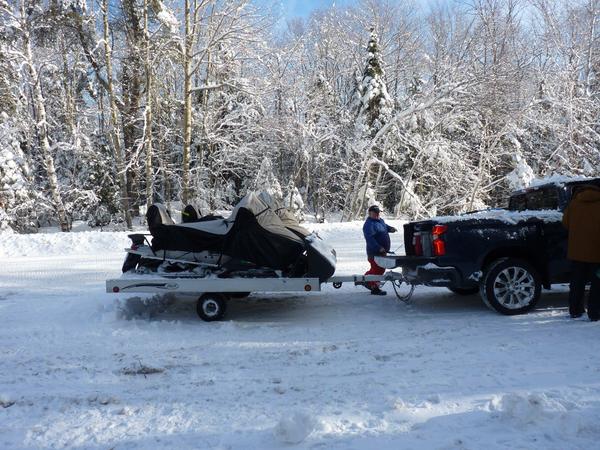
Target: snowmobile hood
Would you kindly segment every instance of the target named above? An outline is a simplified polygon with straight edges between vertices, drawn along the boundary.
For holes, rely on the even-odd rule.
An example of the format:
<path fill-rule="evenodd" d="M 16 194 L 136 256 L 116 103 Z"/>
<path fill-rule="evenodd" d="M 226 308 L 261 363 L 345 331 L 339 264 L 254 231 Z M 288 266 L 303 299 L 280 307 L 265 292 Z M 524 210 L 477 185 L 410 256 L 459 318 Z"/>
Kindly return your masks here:
<path fill-rule="evenodd" d="M 262 192 L 257 196 L 275 212 L 286 228 L 302 238 L 305 238 L 311 234 L 309 230 L 299 224 L 298 220 L 291 211 L 280 205 L 268 192 Z"/>

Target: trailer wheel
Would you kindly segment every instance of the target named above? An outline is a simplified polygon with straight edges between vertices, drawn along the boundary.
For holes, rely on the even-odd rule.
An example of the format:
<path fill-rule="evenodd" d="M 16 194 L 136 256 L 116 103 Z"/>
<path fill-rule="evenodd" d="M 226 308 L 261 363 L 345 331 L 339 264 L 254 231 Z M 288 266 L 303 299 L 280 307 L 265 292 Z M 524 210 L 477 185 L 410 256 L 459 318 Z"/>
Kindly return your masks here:
<path fill-rule="evenodd" d="M 226 311 L 226 297 L 221 294 L 212 293 L 202 294 L 197 303 L 197 315 L 203 320 L 209 322 L 222 320 Z"/>
<path fill-rule="evenodd" d="M 335 282 L 334 281 L 333 286 L 335 289 L 340 289 L 342 286 L 342 282 Z"/>
<path fill-rule="evenodd" d="M 525 313 L 535 308 L 541 294 L 541 281 L 537 270 L 528 262 L 522 259 L 514 258 L 500 258 L 489 265 L 485 272 L 480 285 L 480 293 L 485 304 L 490 308 L 504 315 L 516 315 Z"/>

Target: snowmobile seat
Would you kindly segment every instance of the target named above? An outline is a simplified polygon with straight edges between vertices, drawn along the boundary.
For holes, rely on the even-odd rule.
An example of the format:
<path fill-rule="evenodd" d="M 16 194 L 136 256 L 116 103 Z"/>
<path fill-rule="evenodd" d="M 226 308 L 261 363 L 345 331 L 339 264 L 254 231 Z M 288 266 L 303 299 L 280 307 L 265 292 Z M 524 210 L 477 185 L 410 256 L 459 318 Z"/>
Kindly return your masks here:
<path fill-rule="evenodd" d="M 169 212 L 163 204 L 156 203 L 150 206 L 147 211 L 146 218 L 149 230 L 151 234 L 154 234 L 154 230 L 161 225 L 174 225 L 175 223 L 171 217 Z"/>
<path fill-rule="evenodd" d="M 145 236 L 146 235 L 137 233 L 135 234 L 128 234 L 128 238 L 131 240 L 133 245 L 138 245 L 136 246 L 143 245 L 145 241 Z"/>
<path fill-rule="evenodd" d="M 224 219 L 224 217 L 220 215 L 209 214 L 205 216 L 201 216 L 197 209 L 191 205 L 187 205 L 182 212 L 182 223 L 193 223 L 204 222 L 213 220 Z"/>
<path fill-rule="evenodd" d="M 189 223 L 198 222 L 200 217 L 200 215 L 196 209 L 193 205 L 187 205 L 183 210 L 181 214 L 182 218 L 182 223 Z"/>
<path fill-rule="evenodd" d="M 214 215 L 210 214 L 199 218 L 197 221 L 198 222 L 203 222 L 215 220 L 223 220 L 224 218 L 223 216 L 219 215 Z"/>

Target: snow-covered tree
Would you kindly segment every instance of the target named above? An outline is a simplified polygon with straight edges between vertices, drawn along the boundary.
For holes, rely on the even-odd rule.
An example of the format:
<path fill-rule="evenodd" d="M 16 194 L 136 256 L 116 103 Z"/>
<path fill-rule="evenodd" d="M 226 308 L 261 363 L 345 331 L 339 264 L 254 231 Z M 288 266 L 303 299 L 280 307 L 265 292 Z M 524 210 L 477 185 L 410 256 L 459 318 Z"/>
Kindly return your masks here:
<path fill-rule="evenodd" d="M 6 229 L 10 228 L 19 231 L 30 231 L 35 228 L 35 218 L 32 214 L 35 210 L 35 195 L 31 172 L 28 162 L 22 149 L 24 135 L 19 136 L 19 126 L 10 118 L 6 112 L 0 112 L 0 229 Z"/>
<path fill-rule="evenodd" d="M 373 26 L 367 46 L 367 61 L 362 76 L 358 81 L 355 97 L 355 108 L 358 114 L 355 121 L 356 137 L 353 156 L 361 161 L 361 167 L 358 172 L 354 190 L 349 199 L 349 207 L 350 217 L 364 215 L 364 209 L 370 204 L 379 203 L 378 196 L 384 176 L 381 166 L 374 166 L 371 161 L 373 157 L 378 160 L 385 159 L 387 148 L 385 143 L 370 144 L 377 134 L 390 120 L 392 116 L 394 104 L 388 93 L 385 81 L 384 63 L 378 37 Z"/>
<path fill-rule="evenodd" d="M 382 52 L 380 47 L 379 40 L 374 28 L 371 28 L 370 38 L 367 47 L 367 62 L 361 78 L 358 83 L 355 95 L 355 106 L 357 110 L 356 126 L 360 134 L 364 136 L 372 137 L 390 120 L 393 110 L 393 101 L 388 93 L 385 78 L 384 64 L 382 60 Z"/>
<path fill-rule="evenodd" d="M 416 3 L 360 0 L 350 6 L 326 5 L 306 19 L 293 19 L 286 30 L 272 32 L 275 20 L 246 0 L 78 0 L 72 1 L 0 0 L 0 126 L 2 134 L 2 222 L 20 230 L 81 220 L 100 226 L 110 220 L 128 226 L 149 202 L 193 202 L 206 212 L 229 206 L 250 189 L 269 189 L 322 220 L 343 209 L 345 219 L 362 217 L 369 203 L 379 203 L 390 213 L 418 217 L 466 211 L 501 204 L 508 189 L 527 185 L 532 177 L 555 173 L 591 176 L 600 175 L 600 54 L 598 43 L 600 10 L 596 1 L 553 2 L 542 0 L 526 3 L 510 0 L 434 4 L 422 9 Z"/>

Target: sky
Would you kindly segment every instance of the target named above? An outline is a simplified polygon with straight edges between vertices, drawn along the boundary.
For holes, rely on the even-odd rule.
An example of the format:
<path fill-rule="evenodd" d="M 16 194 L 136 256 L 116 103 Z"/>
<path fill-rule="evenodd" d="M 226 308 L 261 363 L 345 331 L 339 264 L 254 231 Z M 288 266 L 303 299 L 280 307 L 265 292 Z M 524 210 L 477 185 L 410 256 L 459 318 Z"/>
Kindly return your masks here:
<path fill-rule="evenodd" d="M 355 2 L 355 0 L 253 0 L 256 5 L 272 9 L 276 15 L 281 16 L 281 20 L 284 22 L 289 19 L 296 17 L 308 17 L 312 11 L 321 8 L 327 8 L 333 4 L 341 6 L 346 6 Z"/>

